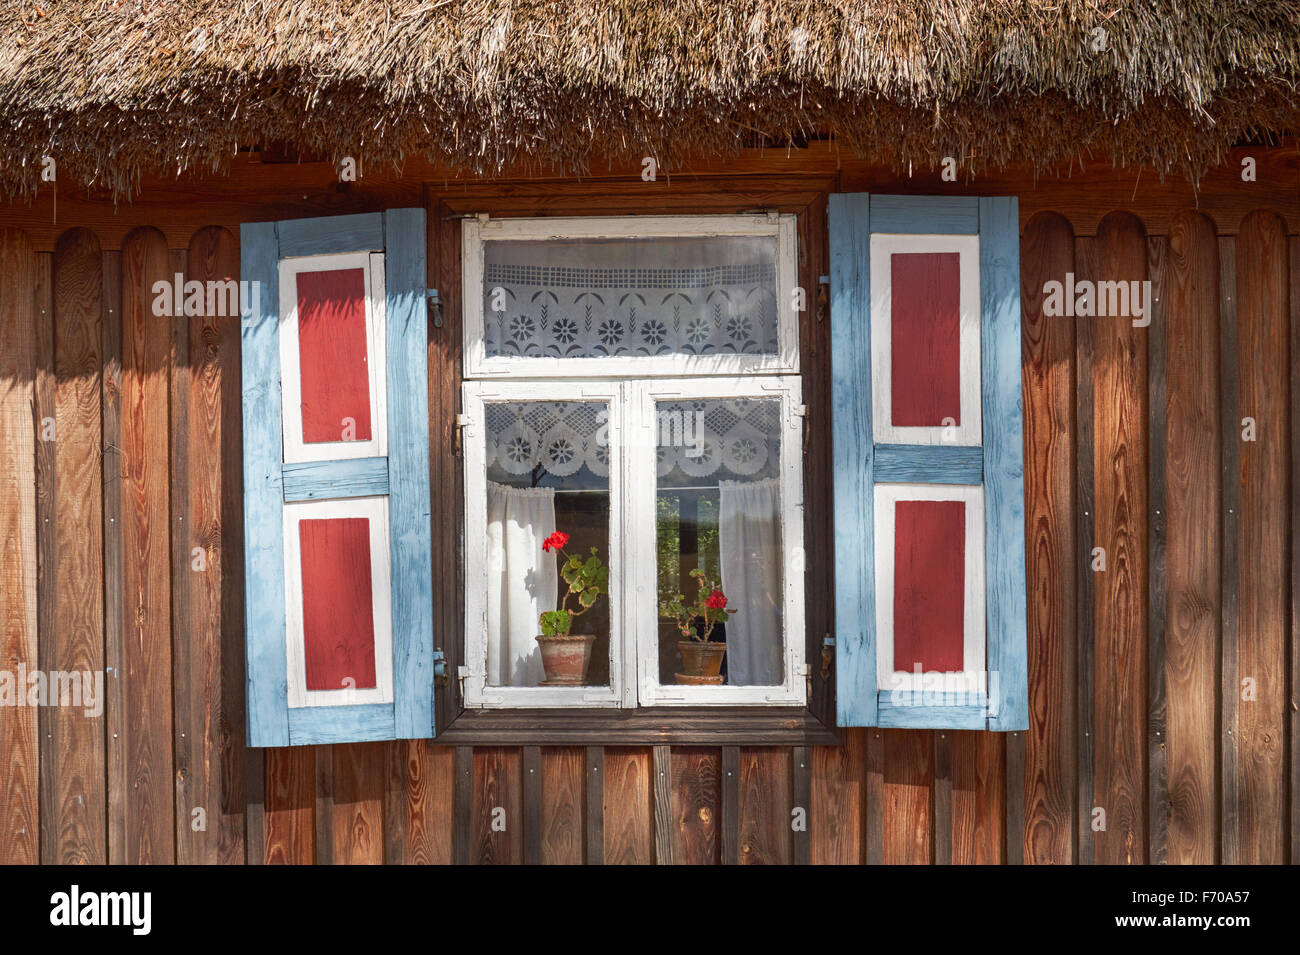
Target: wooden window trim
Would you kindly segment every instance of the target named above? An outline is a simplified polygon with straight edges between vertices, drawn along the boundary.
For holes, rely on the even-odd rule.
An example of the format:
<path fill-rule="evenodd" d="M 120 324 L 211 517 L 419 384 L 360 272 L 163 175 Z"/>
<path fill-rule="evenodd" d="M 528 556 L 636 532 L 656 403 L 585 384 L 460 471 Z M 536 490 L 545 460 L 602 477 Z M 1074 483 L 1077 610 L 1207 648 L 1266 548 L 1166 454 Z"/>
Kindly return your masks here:
<path fill-rule="evenodd" d="M 445 489 L 432 503 L 436 631 L 449 678 L 435 689 L 438 740 L 447 744 L 632 744 L 836 745 L 834 668 L 823 660 L 824 639 L 833 635 L 833 567 L 829 529 L 832 511 L 830 468 L 829 315 L 821 277 L 829 273 L 826 206 L 837 179 L 821 174 L 812 176 L 689 177 L 651 183 L 635 179 L 515 181 L 460 185 L 426 184 L 429 287 L 441 290 L 442 324 L 429 323 L 429 345 L 432 487 Z M 461 219 L 483 213 L 497 217 L 686 214 L 739 214 L 759 210 L 797 215 L 797 281 L 807 291 L 807 309 L 799 324 L 801 374 L 809 416 L 804 471 L 804 543 L 809 570 L 805 575 L 805 658 L 810 667 L 808 702 L 804 707 L 672 707 L 565 710 L 468 710 L 463 707 L 457 675 L 464 653 L 464 480 L 455 421 L 463 378 L 463 338 L 461 320 Z"/>

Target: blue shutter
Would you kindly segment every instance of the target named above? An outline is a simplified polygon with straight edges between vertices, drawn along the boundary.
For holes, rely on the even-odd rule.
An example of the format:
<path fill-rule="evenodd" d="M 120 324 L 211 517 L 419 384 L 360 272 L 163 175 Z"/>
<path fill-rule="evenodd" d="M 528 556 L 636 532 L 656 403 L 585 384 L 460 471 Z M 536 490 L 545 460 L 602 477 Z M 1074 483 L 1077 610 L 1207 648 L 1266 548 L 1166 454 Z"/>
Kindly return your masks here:
<path fill-rule="evenodd" d="M 838 725 L 1013 730 L 1028 729 L 1027 650 L 1018 224 L 1018 203 L 1014 197 L 968 198 L 839 194 L 830 196 L 832 382 L 837 703 Z M 948 705 L 925 698 L 897 703 L 889 692 L 877 689 L 876 599 L 894 599 L 876 592 L 874 487 L 878 483 L 984 485 L 987 697 L 980 705 Z M 881 233 L 912 235 L 979 235 L 982 437 L 980 447 L 877 444 L 873 432 L 872 401 L 870 236 Z"/>
<path fill-rule="evenodd" d="M 241 228 L 241 279 L 258 283 L 256 295 L 248 295 L 242 333 L 247 697 L 249 745 L 260 747 L 427 737 L 433 736 L 433 657 L 425 297 L 425 212 L 421 209 L 399 209 L 384 213 L 247 224 Z M 279 267 L 280 259 L 347 252 L 384 253 L 388 457 L 284 464 L 279 339 Z M 392 620 L 393 702 L 289 707 L 283 524 L 285 502 L 383 496 L 388 497 Z"/>

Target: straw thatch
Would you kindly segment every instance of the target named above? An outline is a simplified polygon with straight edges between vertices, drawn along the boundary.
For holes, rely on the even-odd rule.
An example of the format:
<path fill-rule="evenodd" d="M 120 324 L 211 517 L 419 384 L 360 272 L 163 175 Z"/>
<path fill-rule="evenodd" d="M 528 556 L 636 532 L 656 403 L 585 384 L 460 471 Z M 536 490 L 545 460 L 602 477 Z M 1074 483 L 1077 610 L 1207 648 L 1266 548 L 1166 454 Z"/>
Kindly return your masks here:
<path fill-rule="evenodd" d="M 828 134 L 867 157 L 903 166 L 957 156 L 965 169 L 1024 162 L 1044 167 L 1087 155 L 1195 174 L 1242 136 L 1300 129 L 1300 0 L 577 0 L 394 0 L 385 4 L 366 0 L 0 0 L 0 184 L 12 191 L 34 188 L 42 155 L 57 157 L 59 179 L 130 190 L 142 174 L 220 169 L 240 147 L 281 140 L 330 157 L 361 156 L 369 167 L 416 153 L 485 173 L 518 161 L 575 172 L 600 155 L 673 157 L 730 149 L 754 140 Z"/>

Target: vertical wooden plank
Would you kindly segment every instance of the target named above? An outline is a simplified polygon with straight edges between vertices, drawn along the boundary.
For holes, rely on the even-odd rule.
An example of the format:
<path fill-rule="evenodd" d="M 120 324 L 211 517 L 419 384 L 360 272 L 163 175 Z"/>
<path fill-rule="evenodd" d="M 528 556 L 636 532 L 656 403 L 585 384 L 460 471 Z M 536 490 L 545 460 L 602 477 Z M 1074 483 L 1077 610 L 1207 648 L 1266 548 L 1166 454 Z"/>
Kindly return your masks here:
<path fill-rule="evenodd" d="M 92 690 L 103 685 L 103 473 L 101 404 L 103 351 L 103 256 L 94 233 L 79 228 L 61 235 L 53 257 L 53 311 L 55 402 L 55 508 L 53 516 L 57 587 L 54 625 L 41 641 L 45 669 L 81 672 Z M 85 708 L 48 708 L 50 754 L 41 777 L 51 793 L 52 817 L 41 824 L 53 837 L 42 853 L 43 860 L 64 864 L 105 864 L 107 846 L 103 698 L 97 691 L 98 716 L 88 716 Z"/>
<path fill-rule="evenodd" d="M 865 860 L 868 865 L 883 865 L 885 858 L 885 761 L 883 730 L 872 730 L 866 742 L 866 774 L 864 824 Z"/>
<path fill-rule="evenodd" d="M 104 312 L 102 320 L 104 361 L 102 401 L 103 411 L 103 523 L 105 707 L 105 748 L 107 804 L 107 855 L 110 865 L 126 862 L 126 793 L 122 785 L 126 777 L 125 748 L 121 743 L 127 721 L 126 682 L 123 676 L 125 620 L 122 581 L 122 489 L 125 470 L 121 447 L 122 326 L 121 317 L 121 252 L 109 251 L 103 256 Z"/>
<path fill-rule="evenodd" d="M 266 864 L 267 858 L 266 773 L 266 751 L 254 748 L 248 748 L 243 751 L 242 763 L 245 828 L 245 864 L 254 865 Z"/>
<path fill-rule="evenodd" d="M 520 749 L 512 747 L 478 747 L 474 753 L 473 860 L 475 864 L 520 864 L 523 855 L 521 761 Z"/>
<path fill-rule="evenodd" d="M 1147 333 L 1127 315 L 1092 318 L 1095 439 L 1094 479 L 1096 504 L 1094 545 L 1105 549 L 1105 570 L 1095 572 L 1096 737 L 1106 743 L 1095 748 L 1095 805 L 1105 810 L 1106 828 L 1096 833 L 1096 862 L 1106 864 L 1145 863 L 1146 849 L 1147 558 L 1146 531 L 1147 495 Z M 1141 222 L 1129 213 L 1116 212 L 1101 220 L 1095 240 L 1100 281 L 1146 281 L 1146 239 Z"/>
<path fill-rule="evenodd" d="M 1219 415 L 1219 248 L 1213 224 L 1205 216 L 1186 210 L 1171 221 L 1164 329 L 1155 328 L 1155 338 L 1164 337 L 1166 374 L 1165 407 L 1165 710 L 1164 768 L 1168 800 L 1156 809 L 1165 816 L 1165 861 L 1171 864 L 1214 864 L 1217 852 L 1218 791 L 1216 709 L 1220 606 L 1221 493 Z"/>
<path fill-rule="evenodd" d="M 837 721 L 840 726 L 870 726 L 876 723 L 877 686 L 874 639 L 874 529 L 871 481 L 873 450 L 870 376 L 869 195 L 863 194 L 831 194 L 828 210 L 831 254 L 831 352 L 834 504 Z"/>
<path fill-rule="evenodd" d="M 720 781 L 721 759 L 717 750 L 676 747 L 672 751 L 671 769 L 672 861 L 676 864 L 713 865 L 719 862 Z"/>
<path fill-rule="evenodd" d="M 454 863 L 458 865 L 471 865 L 471 843 L 473 836 L 475 764 L 473 748 L 468 746 L 458 746 L 455 752 L 455 818 L 453 831 L 454 851 Z"/>
<path fill-rule="evenodd" d="M 14 672 L 38 667 L 37 635 L 35 457 L 33 410 L 35 375 L 35 321 L 33 313 L 36 257 L 26 234 L 13 229 L 0 230 L 0 447 L 6 450 L 0 457 L 0 580 L 0 665 Z M 39 859 L 39 758 L 37 714 L 31 707 L 0 706 L 0 775 L 4 780 L 0 822 L 0 864 L 35 864 Z"/>
<path fill-rule="evenodd" d="M 951 749 L 951 863 L 962 865 L 991 865 L 1009 861 L 1010 846 L 1004 847 L 1007 841 L 1003 822 L 1007 817 L 1004 801 L 1010 797 L 1005 788 L 1011 778 L 1022 784 L 1024 776 L 1014 777 L 1004 769 L 1013 734 L 995 734 L 966 731 L 948 732 Z M 936 790 L 936 820 L 940 817 L 937 809 L 938 795 Z M 1022 740 L 1025 733 L 1015 730 Z"/>
<path fill-rule="evenodd" d="M 542 783 L 540 746 L 524 746 L 523 751 L 522 782 L 523 792 L 523 864 L 528 865 L 540 865 L 542 860 Z"/>
<path fill-rule="evenodd" d="M 1291 607 L 1290 646 L 1290 699 L 1287 708 L 1287 723 L 1290 742 L 1290 770 L 1289 791 L 1290 813 L 1290 865 L 1300 864 L 1300 550 L 1295 543 L 1300 537 L 1300 441 L 1295 440 L 1293 431 L 1290 477 L 1290 585 Z M 1289 384 L 1291 397 L 1291 428 L 1300 428 L 1300 238 L 1291 237 L 1289 241 L 1289 295 L 1291 331 Z"/>
<path fill-rule="evenodd" d="M 608 748 L 605 753 L 604 778 L 604 862 L 611 865 L 624 864 L 648 865 L 654 862 L 654 839 L 653 826 L 651 752 L 643 748 Z"/>
<path fill-rule="evenodd" d="M 1242 864 L 1239 852 L 1238 775 L 1238 646 L 1239 628 L 1237 571 L 1239 548 L 1240 494 L 1240 419 L 1238 413 L 1237 309 L 1236 248 L 1233 238 L 1221 237 L 1219 241 L 1220 282 L 1219 289 L 1221 452 L 1222 484 L 1221 518 L 1222 550 L 1220 569 L 1221 605 L 1221 635 L 1218 673 L 1220 681 L 1218 727 L 1220 786 L 1220 842 L 1218 862 L 1225 864 Z"/>
<path fill-rule="evenodd" d="M 739 753 L 739 863 L 748 865 L 790 864 L 792 859 L 791 821 L 791 751 L 784 748 L 742 747 Z"/>
<path fill-rule="evenodd" d="M 864 860 L 864 823 L 867 729 L 845 729 L 842 744 L 836 747 L 813 747 L 812 752 L 812 791 L 809 821 L 812 838 L 812 863 L 856 865 Z"/>
<path fill-rule="evenodd" d="M 720 847 L 721 865 L 740 865 L 740 747 L 730 746 L 722 746 L 720 780 L 721 788 L 721 830 Z"/>
<path fill-rule="evenodd" d="M 408 815 L 408 791 L 412 784 L 411 771 L 410 748 L 415 741 L 396 740 L 384 748 L 386 782 L 383 809 L 383 857 L 386 865 L 409 865 L 410 859 L 406 838 Z"/>
<path fill-rule="evenodd" d="M 600 746 L 587 746 L 586 751 L 585 847 L 585 863 L 589 865 L 604 865 L 604 749 Z"/>
<path fill-rule="evenodd" d="M 1167 826 L 1168 780 L 1165 756 L 1167 737 L 1166 665 L 1166 637 L 1167 615 L 1166 592 L 1166 341 L 1169 251 L 1170 241 L 1165 237 L 1147 238 L 1147 261 L 1152 290 L 1148 316 L 1151 322 L 1148 331 L 1148 508 L 1146 516 L 1148 524 L 1148 681 L 1147 692 L 1148 800 L 1145 819 L 1148 830 L 1148 863 L 1167 863 Z"/>
<path fill-rule="evenodd" d="M 171 320 L 153 314 L 154 286 L 159 280 L 173 282 L 165 239 L 155 228 L 140 228 L 127 235 L 122 247 L 122 487 L 123 675 L 128 713 L 123 737 L 126 777 L 115 782 L 125 788 L 127 818 L 125 860 L 135 864 L 172 862 L 174 858 L 171 680 L 170 480 L 168 434 Z"/>
<path fill-rule="evenodd" d="M 889 729 L 883 731 L 883 864 L 925 865 L 934 862 L 933 747 L 930 731 Z"/>
<path fill-rule="evenodd" d="M 51 658 L 57 624 L 58 569 L 56 538 L 57 508 L 56 440 L 52 428 L 56 416 L 52 255 L 37 252 L 32 312 L 35 322 L 35 348 L 32 426 L 34 433 L 35 488 L 37 663 L 34 668 L 48 675 L 55 669 Z M 38 805 L 40 859 L 57 859 L 54 844 L 57 840 L 55 793 L 50 784 L 55 752 L 53 736 L 53 716 L 50 705 L 39 705 L 33 708 L 37 724 Z M 15 680 L 15 690 L 23 696 L 26 705 L 27 683 Z"/>
<path fill-rule="evenodd" d="M 673 865 L 673 835 L 672 779 L 671 775 L 672 753 L 671 747 L 666 745 L 658 745 L 653 748 L 652 774 L 654 815 L 654 853 L 655 863 L 661 865 Z"/>
<path fill-rule="evenodd" d="M 444 746 L 439 747 L 426 740 L 410 741 L 406 750 L 407 758 L 406 807 L 407 818 L 406 831 L 407 862 L 414 864 L 450 864 L 454 861 L 456 796 L 456 749 Z"/>
<path fill-rule="evenodd" d="M 244 777 L 244 704 L 242 542 L 242 447 L 238 302 L 205 293 L 203 315 L 182 319 L 188 330 L 188 358 L 174 369 L 189 425 L 182 430 L 173 413 L 174 470 L 184 471 L 188 495 L 177 525 L 176 622 L 185 639 L 177 641 L 176 671 L 186 668 L 182 683 L 188 686 L 188 702 L 176 695 L 178 745 L 189 752 L 185 800 L 178 801 L 178 851 L 189 841 L 193 861 L 232 863 L 245 858 Z M 239 280 L 239 250 L 233 235 L 221 227 L 208 227 L 192 236 L 185 256 L 187 281 L 223 284 Z M 203 807 L 208 820 L 207 831 L 194 831 L 190 825 L 192 808 Z"/>
<path fill-rule="evenodd" d="M 315 838 L 314 810 L 315 798 L 315 747 L 287 747 L 266 750 L 265 795 L 265 860 L 267 864 L 311 865 L 315 858 L 314 846 Z"/>
<path fill-rule="evenodd" d="M 335 860 L 334 846 L 335 842 L 333 805 L 334 801 L 335 778 L 334 745 L 320 745 L 311 747 L 314 752 L 314 789 L 315 865 L 332 865 Z"/>
<path fill-rule="evenodd" d="M 1015 278 L 1019 264 L 1019 202 L 1014 196 L 979 198 L 982 393 L 984 432 L 984 464 L 989 690 L 993 694 L 992 674 L 997 674 L 997 709 L 988 720 L 989 730 L 1028 730 L 1024 452 L 1021 369 L 1022 353 L 1020 282 Z"/>
<path fill-rule="evenodd" d="M 934 863 L 938 865 L 953 865 L 954 829 L 955 825 L 953 799 L 953 744 L 947 731 L 939 731 L 931 735 L 934 765 L 933 789 Z"/>
<path fill-rule="evenodd" d="M 1076 494 L 1076 542 L 1078 550 L 1076 594 L 1076 739 L 1077 831 L 1074 858 L 1080 864 L 1094 864 L 1096 840 L 1092 827 L 1095 798 L 1095 749 L 1093 733 L 1095 722 L 1095 573 L 1092 569 L 1092 551 L 1096 544 L 1094 509 L 1094 378 L 1093 373 L 1094 323 L 1090 318 L 1075 323 L 1076 370 Z M 1100 273 L 1094 238 L 1078 238 L 1075 242 L 1076 281 L 1096 281 Z"/>
<path fill-rule="evenodd" d="M 390 742 L 371 742 L 333 746 L 333 797 L 331 809 L 333 833 L 333 863 L 346 865 L 381 865 L 384 861 L 383 819 L 386 757 Z"/>
<path fill-rule="evenodd" d="M 810 834 L 812 794 L 812 760 L 810 748 L 805 746 L 792 748 L 791 757 L 792 787 L 792 809 L 788 823 L 792 832 L 793 853 L 792 860 L 796 865 L 810 865 L 812 855 L 812 838 Z"/>
<path fill-rule="evenodd" d="M 541 863 L 551 865 L 581 865 L 583 861 L 585 777 L 586 773 L 585 750 L 579 747 L 546 748 L 542 752 L 541 812 L 540 823 L 542 828 Z"/>
<path fill-rule="evenodd" d="M 1288 519 L 1288 465 L 1291 454 L 1290 399 L 1288 373 L 1288 249 L 1284 223 L 1275 213 L 1260 211 L 1245 217 L 1237 237 L 1237 376 L 1238 398 L 1236 434 L 1225 434 L 1225 441 L 1240 442 L 1240 519 L 1238 523 L 1239 637 L 1236 693 L 1239 697 L 1237 730 L 1238 862 L 1255 865 L 1280 865 L 1286 858 L 1285 718 L 1286 690 Z M 1249 417 L 1255 425 L 1253 440 L 1248 440 L 1243 422 Z"/>
<path fill-rule="evenodd" d="M 1028 831 L 1025 807 L 1027 770 L 1026 765 L 1027 733 L 1012 731 L 1005 740 L 1003 751 L 1005 765 L 1004 796 L 1004 826 L 1003 855 L 1005 864 L 1018 866 L 1025 864 L 1029 855 Z"/>
<path fill-rule="evenodd" d="M 1008 818 L 1008 854 L 1014 858 L 1013 840 L 1023 839 L 1022 858 L 1025 863 L 1068 864 L 1075 861 L 1077 795 L 1076 786 L 1077 719 L 1079 703 L 1077 698 L 1076 591 L 1081 567 L 1086 571 L 1085 549 L 1076 537 L 1075 476 L 1075 318 L 1044 314 L 1045 287 L 1048 282 L 1066 283 L 1066 275 L 1075 271 L 1075 242 L 1069 221 L 1056 213 L 1041 213 L 1026 223 L 1021 247 L 1022 369 L 1025 440 L 1025 502 L 1027 537 L 1029 731 L 1008 741 L 1008 774 L 1023 750 L 1023 777 L 1008 775 L 1007 796 L 1009 807 L 1019 798 L 1023 806 L 1023 829 L 1015 833 Z"/>

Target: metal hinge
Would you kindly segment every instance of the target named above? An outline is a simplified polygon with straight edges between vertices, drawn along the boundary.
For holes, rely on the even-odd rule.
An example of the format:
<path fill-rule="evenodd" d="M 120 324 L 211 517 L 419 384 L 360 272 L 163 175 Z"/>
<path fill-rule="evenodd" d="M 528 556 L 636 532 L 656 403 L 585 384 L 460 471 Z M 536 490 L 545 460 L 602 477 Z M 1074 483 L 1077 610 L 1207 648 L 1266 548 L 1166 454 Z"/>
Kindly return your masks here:
<path fill-rule="evenodd" d="M 824 681 L 829 679 L 834 656 L 835 638 L 828 633 L 824 638 L 821 654 L 821 675 Z"/>
<path fill-rule="evenodd" d="M 444 651 L 439 650 L 435 650 L 433 655 L 434 663 L 434 681 L 436 686 L 447 686 L 449 683 L 449 675 L 446 657 Z"/>
<path fill-rule="evenodd" d="M 438 289 L 426 289 L 425 295 L 427 301 L 428 319 L 434 327 L 439 328 L 443 327 L 443 319 L 441 307 L 440 295 Z"/>
<path fill-rule="evenodd" d="M 465 700 L 465 688 L 464 684 L 466 679 L 473 675 L 469 666 L 462 665 L 458 667 L 458 677 L 460 696 L 461 700 Z"/>
<path fill-rule="evenodd" d="M 463 445 L 463 429 L 470 424 L 470 418 L 465 414 L 459 413 L 455 416 L 454 427 L 454 441 L 453 450 L 454 456 L 458 459 L 462 457 Z"/>
<path fill-rule="evenodd" d="M 802 453 L 806 456 L 808 451 L 810 430 L 809 425 L 809 408 L 807 404 L 801 404 L 794 407 L 793 414 L 802 418 Z"/>

